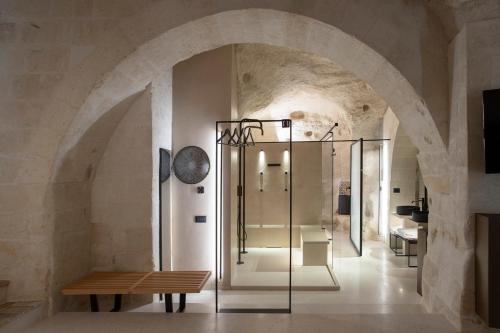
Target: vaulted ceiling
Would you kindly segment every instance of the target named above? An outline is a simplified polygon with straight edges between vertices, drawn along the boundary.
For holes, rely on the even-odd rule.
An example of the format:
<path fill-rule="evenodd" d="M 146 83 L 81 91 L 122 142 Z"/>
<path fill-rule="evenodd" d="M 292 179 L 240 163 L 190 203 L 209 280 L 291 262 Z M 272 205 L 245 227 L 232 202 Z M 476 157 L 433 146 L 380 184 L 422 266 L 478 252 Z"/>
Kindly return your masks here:
<path fill-rule="evenodd" d="M 238 111 L 241 118 L 277 119 L 292 118 L 294 125 L 293 140 L 319 140 L 335 121 L 339 123 L 339 128 L 336 132 L 337 138 L 379 137 L 381 120 L 388 106 L 384 100 L 365 82 L 359 79 L 350 72 L 329 60 L 315 55 L 284 48 L 260 44 L 238 44 L 236 48 Z"/>

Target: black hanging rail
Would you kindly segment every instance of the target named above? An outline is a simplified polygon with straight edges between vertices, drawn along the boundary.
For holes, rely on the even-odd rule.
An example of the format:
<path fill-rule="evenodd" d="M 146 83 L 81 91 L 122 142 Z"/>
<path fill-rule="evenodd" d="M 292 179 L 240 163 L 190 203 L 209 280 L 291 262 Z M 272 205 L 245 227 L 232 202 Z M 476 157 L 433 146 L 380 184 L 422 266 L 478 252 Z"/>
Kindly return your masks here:
<path fill-rule="evenodd" d="M 232 122 L 230 123 L 237 123 L 240 125 L 232 131 L 228 128 L 226 128 L 220 138 L 217 139 L 217 143 L 223 144 L 236 147 L 249 146 L 249 145 L 253 146 L 255 143 L 252 133 L 252 128 L 260 131 L 262 136 L 264 133 L 262 121 L 255 119 L 249 119 L 245 118 L 240 121 Z M 256 123 L 259 125 L 252 125 Z M 218 123 L 224 123 L 223 121 Z"/>

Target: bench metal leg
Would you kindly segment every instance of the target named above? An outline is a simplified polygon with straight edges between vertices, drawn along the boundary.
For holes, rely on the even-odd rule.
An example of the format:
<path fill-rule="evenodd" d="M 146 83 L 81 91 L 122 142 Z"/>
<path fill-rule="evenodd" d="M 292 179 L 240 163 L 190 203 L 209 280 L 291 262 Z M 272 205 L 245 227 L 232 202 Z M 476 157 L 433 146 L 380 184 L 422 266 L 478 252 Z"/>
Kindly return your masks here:
<path fill-rule="evenodd" d="M 115 294 L 114 297 L 114 306 L 111 311 L 112 312 L 120 312 L 122 304 L 122 295 L 120 294 Z"/>
<path fill-rule="evenodd" d="M 177 311 L 181 313 L 184 312 L 186 304 L 186 294 L 183 293 L 179 295 L 180 297 L 179 307 Z"/>
<path fill-rule="evenodd" d="M 395 254 L 395 256 L 406 256 L 405 252 L 404 254 L 403 243 L 406 241 L 398 235 L 395 235 L 395 239 L 396 245 L 395 249 L 393 250 Z M 401 247 L 402 248 L 398 248 L 398 240 L 400 241 Z"/>
<path fill-rule="evenodd" d="M 413 268 L 418 267 L 418 263 L 417 265 L 411 265 L 410 262 L 410 257 L 417 257 L 417 255 L 411 255 L 411 245 L 417 245 L 417 243 L 412 242 L 408 242 L 408 262 L 407 264 L 409 268 Z"/>
<path fill-rule="evenodd" d="M 389 246 L 390 248 L 396 256 L 401 256 L 398 246 L 398 239 L 401 243 L 401 247 L 402 245 L 402 241 L 400 237 L 396 234 L 390 234 L 390 242 Z M 393 238 L 395 243 L 393 248 Z M 402 250 L 402 247 L 401 248 Z"/>
<path fill-rule="evenodd" d="M 97 296 L 98 295 L 92 294 L 90 296 L 90 308 L 91 312 L 99 312 L 99 306 Z"/>
<path fill-rule="evenodd" d="M 172 313 L 173 311 L 173 307 L 172 294 L 165 294 L 165 311 L 168 313 Z"/>
<path fill-rule="evenodd" d="M 417 265 L 411 265 L 410 262 L 410 258 L 413 257 L 417 257 L 416 255 L 412 255 L 410 256 L 409 254 L 408 258 L 408 262 L 407 266 L 410 268 L 414 268 L 418 267 L 418 263 Z"/>

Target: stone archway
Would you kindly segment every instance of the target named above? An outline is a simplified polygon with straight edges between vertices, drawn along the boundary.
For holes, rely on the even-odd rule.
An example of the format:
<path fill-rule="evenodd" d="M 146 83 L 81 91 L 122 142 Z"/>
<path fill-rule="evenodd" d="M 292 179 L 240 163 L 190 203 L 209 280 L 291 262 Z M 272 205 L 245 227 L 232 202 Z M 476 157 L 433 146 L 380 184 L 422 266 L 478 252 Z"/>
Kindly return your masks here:
<path fill-rule="evenodd" d="M 426 182 L 438 202 L 440 194 L 448 191 L 448 174 L 447 148 L 428 108 L 407 79 L 385 58 L 355 38 L 334 27 L 311 18 L 281 11 L 257 9 L 244 9 L 224 12 L 205 17 L 173 28 L 144 43 L 136 50 L 129 50 L 127 38 L 111 35 L 103 37 L 102 45 L 113 44 L 113 50 L 103 47 L 95 51 L 96 57 L 107 65 L 115 59 L 116 54 L 109 55 L 105 52 L 115 52 L 126 57 L 111 70 L 102 76 L 100 64 L 86 63 L 65 78 L 59 92 L 60 99 L 54 101 L 52 107 L 56 110 L 70 110 L 68 119 L 73 118 L 65 134 L 53 163 L 52 175 L 56 175 L 65 157 L 81 139 L 96 120 L 121 101 L 140 91 L 160 73 L 182 60 L 207 50 L 234 43 L 261 43 L 292 48 L 316 54 L 332 60 L 351 71 L 374 88 L 389 104 L 415 146 L 419 149 L 419 160 Z M 439 252 L 434 253 L 431 245 L 430 254 L 425 267 L 429 273 L 425 276 L 428 292 L 425 301 L 433 311 L 442 308 L 454 320 L 460 317 L 463 302 L 462 291 L 466 278 L 456 274 L 452 300 L 444 293 L 437 289 L 448 278 L 440 273 L 440 264 L 445 260 Z M 456 267 L 448 267 L 447 272 L 463 274 L 462 265 L 468 265 L 465 257 Z M 80 102 L 82 90 L 90 91 L 84 102 Z M 78 82 L 81 75 L 92 76 L 87 80 Z"/>
<path fill-rule="evenodd" d="M 287 47 L 313 53 L 332 60 L 351 71 L 358 77 L 372 86 L 390 105 L 415 145 L 419 148 L 421 155 L 430 154 L 434 156 L 447 153 L 445 144 L 425 103 L 405 77 L 382 56 L 355 38 L 334 27 L 304 16 L 270 10 L 248 9 L 247 10 L 223 12 L 194 21 L 170 30 L 140 46 L 137 50 L 131 53 L 110 72 L 105 75 L 90 92 L 83 105 L 77 105 L 78 111 L 66 134 L 66 138 L 60 147 L 59 156 L 67 150 L 93 122 L 111 107 L 130 95 L 143 89 L 160 72 L 193 55 L 225 45 L 239 43 L 259 43 Z"/>

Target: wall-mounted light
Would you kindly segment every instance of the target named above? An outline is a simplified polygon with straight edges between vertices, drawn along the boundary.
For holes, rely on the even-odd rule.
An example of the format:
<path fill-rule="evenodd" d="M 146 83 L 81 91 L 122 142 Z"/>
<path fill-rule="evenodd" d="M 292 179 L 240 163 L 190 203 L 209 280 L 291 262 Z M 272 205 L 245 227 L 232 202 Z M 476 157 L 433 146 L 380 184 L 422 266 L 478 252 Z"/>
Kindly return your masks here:
<path fill-rule="evenodd" d="M 265 168 L 266 164 L 265 153 L 263 149 L 261 149 L 259 153 L 258 162 L 258 170 L 259 172 L 263 172 Z"/>
<path fill-rule="evenodd" d="M 288 171 L 289 167 L 289 153 L 288 149 L 284 149 L 286 150 L 283 153 L 283 160 L 284 170 L 287 171 Z"/>
<path fill-rule="evenodd" d="M 260 172 L 260 192 L 263 192 L 263 172 Z"/>

